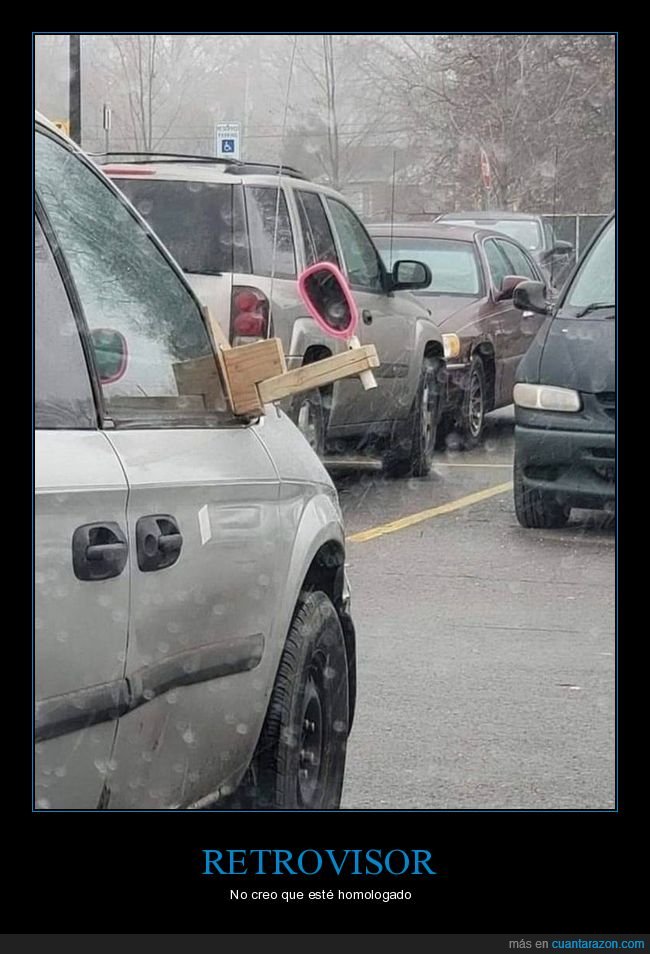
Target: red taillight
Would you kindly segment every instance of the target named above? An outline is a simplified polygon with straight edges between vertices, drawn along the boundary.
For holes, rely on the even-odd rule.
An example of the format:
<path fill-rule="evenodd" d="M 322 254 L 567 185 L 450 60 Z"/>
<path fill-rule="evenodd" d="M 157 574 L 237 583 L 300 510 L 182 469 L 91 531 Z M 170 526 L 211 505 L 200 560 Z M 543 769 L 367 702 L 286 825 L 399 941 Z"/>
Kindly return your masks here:
<path fill-rule="evenodd" d="M 240 337 L 264 337 L 266 329 L 266 321 L 262 316 L 251 313 L 240 313 L 234 318 L 233 325 L 233 331 L 235 336 Z"/>
<path fill-rule="evenodd" d="M 234 286 L 232 293 L 231 327 L 233 340 L 237 338 L 265 338 L 267 334 L 269 309 L 268 299 L 260 290 L 252 287 Z"/>

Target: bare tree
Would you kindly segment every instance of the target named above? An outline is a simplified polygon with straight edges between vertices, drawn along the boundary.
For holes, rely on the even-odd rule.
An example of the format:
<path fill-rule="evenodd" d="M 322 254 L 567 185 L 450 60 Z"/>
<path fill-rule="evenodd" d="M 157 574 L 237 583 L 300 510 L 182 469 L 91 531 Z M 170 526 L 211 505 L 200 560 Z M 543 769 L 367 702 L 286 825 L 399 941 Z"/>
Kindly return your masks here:
<path fill-rule="evenodd" d="M 428 151 L 430 165 L 443 153 L 446 161 L 437 170 L 455 185 L 451 202 L 468 205 L 483 201 L 502 207 L 549 206 L 554 195 L 567 206 L 610 207 L 613 203 L 614 161 L 614 43 L 612 35 L 562 35 L 540 36 L 526 34 L 474 36 L 411 36 L 392 39 L 376 68 L 393 79 L 387 94 L 403 107 L 404 122 L 419 133 L 419 151 Z M 479 149 L 487 151 L 492 169 L 492 193 L 484 194 L 479 177 Z"/>

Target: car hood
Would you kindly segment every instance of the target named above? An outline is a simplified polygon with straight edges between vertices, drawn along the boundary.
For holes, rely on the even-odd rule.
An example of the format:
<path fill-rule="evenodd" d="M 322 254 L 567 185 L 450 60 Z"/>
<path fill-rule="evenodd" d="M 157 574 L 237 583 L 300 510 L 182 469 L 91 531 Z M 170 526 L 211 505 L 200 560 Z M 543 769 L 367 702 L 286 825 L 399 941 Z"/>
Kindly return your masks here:
<path fill-rule="evenodd" d="M 420 302 L 428 308 L 434 321 L 441 329 L 448 324 L 456 325 L 463 312 L 471 306 L 477 304 L 478 299 L 470 296 L 444 295 L 428 295 L 424 294 L 418 296 Z"/>
<path fill-rule="evenodd" d="M 591 393 L 615 390 L 615 318 L 575 318 L 558 316 L 551 322 L 546 340 L 541 351 L 538 380 L 540 384 L 555 385 Z"/>

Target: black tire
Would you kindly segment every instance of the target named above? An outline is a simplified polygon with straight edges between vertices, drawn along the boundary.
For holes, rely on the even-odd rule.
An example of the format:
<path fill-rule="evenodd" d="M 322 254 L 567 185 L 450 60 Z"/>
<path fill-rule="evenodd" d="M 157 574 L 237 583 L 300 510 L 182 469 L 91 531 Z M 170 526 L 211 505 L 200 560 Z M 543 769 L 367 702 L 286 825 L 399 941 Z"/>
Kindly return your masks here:
<path fill-rule="evenodd" d="M 515 458 L 514 471 L 514 499 L 515 511 L 518 521 L 522 527 L 529 529 L 535 528 L 542 529 L 563 528 L 568 521 L 571 509 L 568 505 L 559 503 L 556 498 L 535 488 L 525 488 L 521 468 Z"/>
<path fill-rule="evenodd" d="M 479 355 L 474 355 L 471 360 L 466 388 L 457 421 L 457 436 L 461 446 L 465 449 L 473 449 L 479 445 L 483 436 L 487 406 L 486 376 L 483 362 Z"/>
<path fill-rule="evenodd" d="M 302 593 L 298 603 L 279 666 L 265 721 L 255 755 L 253 773 L 256 784 L 253 808 L 258 809 L 287 809 L 330 810 L 339 808 L 344 776 L 347 739 L 349 731 L 349 692 L 347 659 L 341 623 L 329 597 L 320 591 Z"/>
<path fill-rule="evenodd" d="M 296 395 L 293 399 L 289 415 L 319 458 L 323 458 L 325 453 L 326 427 L 326 413 L 323 400 L 323 396 L 320 390 L 316 389 L 312 391 Z"/>
<path fill-rule="evenodd" d="M 387 449 L 383 458 L 384 473 L 390 478 L 411 477 L 424 477 L 430 474 L 437 437 L 437 431 L 440 414 L 440 391 L 439 378 L 443 365 L 435 360 L 425 359 L 421 372 L 420 379 L 414 402 L 409 415 L 405 439 L 398 444 Z"/>

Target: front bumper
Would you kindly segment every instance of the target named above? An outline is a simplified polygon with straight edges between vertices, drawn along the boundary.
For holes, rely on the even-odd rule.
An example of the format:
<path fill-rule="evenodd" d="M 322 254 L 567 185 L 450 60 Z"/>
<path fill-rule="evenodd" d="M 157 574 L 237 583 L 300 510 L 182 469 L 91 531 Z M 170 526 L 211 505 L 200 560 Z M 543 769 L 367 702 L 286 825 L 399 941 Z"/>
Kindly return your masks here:
<path fill-rule="evenodd" d="M 443 412 L 449 413 L 456 410 L 461 406 L 465 392 L 468 386 L 469 378 L 470 362 L 452 361 L 446 362 L 446 384 L 443 393 Z"/>
<path fill-rule="evenodd" d="M 525 487 L 551 493 L 560 501 L 574 507 L 613 509 L 615 498 L 616 461 L 615 456 L 615 433 L 535 428 L 516 424 L 515 429 L 515 461 Z"/>

